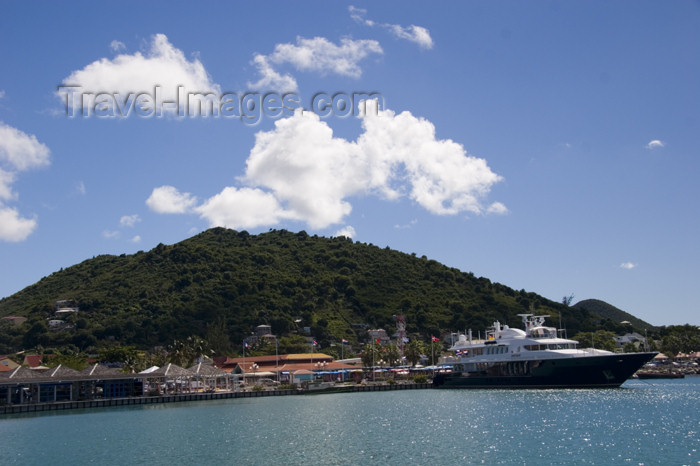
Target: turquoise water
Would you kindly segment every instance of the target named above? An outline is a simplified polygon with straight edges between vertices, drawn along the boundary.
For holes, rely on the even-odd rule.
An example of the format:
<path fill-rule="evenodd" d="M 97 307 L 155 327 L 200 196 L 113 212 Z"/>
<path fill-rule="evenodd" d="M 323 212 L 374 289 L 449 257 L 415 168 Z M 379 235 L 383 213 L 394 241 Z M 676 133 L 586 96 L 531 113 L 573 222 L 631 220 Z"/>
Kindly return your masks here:
<path fill-rule="evenodd" d="M 411 464 L 561 464 L 700 465 L 700 376 L 678 380 L 628 381 L 622 388 L 602 390 L 422 390 L 253 398 L 15 415 L 0 419 L 0 437 L 4 440 L 0 463 L 28 465 L 97 464 L 171 465 L 176 464 Z"/>

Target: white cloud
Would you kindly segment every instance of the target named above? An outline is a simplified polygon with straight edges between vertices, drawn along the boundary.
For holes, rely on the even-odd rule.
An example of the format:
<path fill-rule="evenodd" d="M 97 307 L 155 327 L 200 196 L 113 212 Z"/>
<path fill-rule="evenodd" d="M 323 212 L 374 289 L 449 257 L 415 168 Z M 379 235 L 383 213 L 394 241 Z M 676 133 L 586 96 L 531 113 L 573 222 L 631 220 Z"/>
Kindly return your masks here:
<path fill-rule="evenodd" d="M 4 98 L 5 94 L 5 91 L 4 90 L 0 90 L 0 99 Z"/>
<path fill-rule="evenodd" d="M 494 202 L 487 208 L 486 212 L 492 214 L 499 214 L 497 215 L 507 214 L 509 211 L 505 205 L 499 202 Z"/>
<path fill-rule="evenodd" d="M 348 9 L 350 13 L 351 18 L 359 24 L 371 27 L 378 26 L 388 30 L 393 35 L 398 38 L 408 40 L 415 43 L 425 49 L 431 49 L 434 45 L 434 43 L 428 29 L 420 26 L 412 25 L 405 27 L 396 24 L 382 23 L 377 23 L 372 20 L 366 19 L 367 10 L 355 7 L 351 5 Z"/>
<path fill-rule="evenodd" d="M 248 184 L 265 188 L 272 191 L 276 199 L 284 203 L 289 217 L 307 222 L 312 228 L 321 228 L 340 222 L 351 210 L 351 205 L 343 199 L 350 194 L 361 192 L 364 188 L 367 175 L 362 172 L 364 168 L 357 160 L 361 155 L 356 145 L 342 139 L 333 137 L 332 130 L 314 114 L 297 112 L 294 116 L 276 121 L 274 130 L 256 133 L 256 143 L 248 158 L 245 180 Z"/>
<path fill-rule="evenodd" d="M 104 230 L 102 233 L 102 236 L 106 239 L 115 239 L 119 237 L 120 235 L 119 231 Z"/>
<path fill-rule="evenodd" d="M 133 243 L 137 243 L 141 242 L 141 238 L 138 234 L 131 239 L 132 244 Z"/>
<path fill-rule="evenodd" d="M 160 95 L 163 102 L 175 102 L 181 95 L 213 93 L 220 96 L 220 86 L 212 81 L 201 62 L 196 57 L 189 62 L 183 52 L 172 45 L 164 34 L 155 34 L 152 39 L 149 50 L 144 53 L 122 54 L 112 59 L 103 58 L 88 65 L 82 69 L 72 72 L 63 82 L 63 86 L 78 86 L 71 92 L 84 95 L 91 93 L 102 95 L 118 95 L 122 99 L 142 92 L 153 97 L 157 85 L 160 89 Z M 59 89 L 57 96 L 70 106 L 75 104 L 80 105 L 81 99 L 66 98 L 67 89 Z M 176 105 L 163 105 L 163 112 L 177 112 Z M 207 99 L 202 96 L 190 96 L 190 104 Z M 88 99 L 87 105 L 94 106 L 95 102 Z M 177 89 L 182 85 L 182 90 Z"/>
<path fill-rule="evenodd" d="M 368 187 L 374 189 L 391 198 L 401 195 L 403 189 L 410 189 L 409 197 L 434 214 L 456 214 L 461 212 L 484 213 L 480 200 L 489 192 L 491 186 L 503 178 L 491 171 L 485 160 L 467 155 L 462 145 L 450 140 L 436 140 L 434 125 L 427 120 L 415 117 L 406 111 L 396 115 L 391 109 L 377 112 L 368 110 L 363 119 L 364 133 L 358 138 L 358 144 L 366 158 L 370 176 Z M 404 187 L 395 188 L 393 184 L 403 182 Z"/>
<path fill-rule="evenodd" d="M 276 90 L 283 93 L 290 92 L 295 92 L 299 89 L 295 78 L 288 74 L 282 75 L 276 71 L 269 63 L 267 57 L 263 55 L 256 54 L 253 61 L 262 77 L 255 83 L 247 83 L 252 90 Z"/>
<path fill-rule="evenodd" d="M 420 26 L 412 25 L 405 27 L 398 25 L 385 25 L 395 37 L 408 40 L 415 43 L 425 49 L 432 49 L 434 44 L 429 32 L 426 28 Z"/>
<path fill-rule="evenodd" d="M 407 224 L 402 225 L 398 224 L 395 224 L 394 227 L 396 229 L 408 229 L 412 227 L 418 223 L 418 221 L 417 219 L 413 219 Z"/>
<path fill-rule="evenodd" d="M 134 215 L 122 216 L 120 220 L 120 225 L 124 227 L 133 227 L 136 223 L 140 223 L 141 219 L 138 214 L 132 214 Z"/>
<path fill-rule="evenodd" d="M 0 200 L 10 200 L 15 198 L 15 194 L 13 192 L 11 186 L 15 179 L 15 174 L 12 172 L 5 171 L 0 168 Z"/>
<path fill-rule="evenodd" d="M 113 40 L 110 44 L 110 49 L 114 52 L 119 52 L 125 50 L 126 48 L 125 44 L 122 42 L 117 40 Z"/>
<path fill-rule="evenodd" d="M 12 187 L 18 172 L 44 166 L 50 164 L 50 151 L 47 146 L 39 142 L 34 135 L 29 135 L 17 129 L 0 122 L 0 200 L 7 201 L 14 200 L 18 196 L 13 192 Z M 21 217 L 17 210 L 7 206 L 0 202 L 0 240 L 16 242 L 24 240 L 35 228 L 37 224 L 36 218 L 29 219 Z"/>
<path fill-rule="evenodd" d="M 356 235 L 356 231 L 355 230 L 352 226 L 349 225 L 342 228 L 336 232 L 333 236 L 336 237 L 341 237 L 352 238 Z"/>
<path fill-rule="evenodd" d="M 197 199 L 189 193 L 181 193 L 175 188 L 171 186 L 162 186 L 154 189 L 149 197 L 146 201 L 148 207 L 155 212 L 172 214 L 185 213 L 189 212 L 197 204 Z"/>
<path fill-rule="evenodd" d="M 374 21 L 366 19 L 367 10 L 365 9 L 355 7 L 351 4 L 348 8 L 351 18 L 359 24 L 365 25 L 370 27 L 375 25 Z"/>
<path fill-rule="evenodd" d="M 342 223 L 352 210 L 351 197 L 372 195 L 389 200 L 408 197 L 431 213 L 439 215 L 453 215 L 464 212 L 479 214 L 505 214 L 509 210 L 500 202 L 482 203 L 493 185 L 503 179 L 489 168 L 485 160 L 468 155 L 460 143 L 436 138 L 433 124 L 408 112 L 397 114 L 390 110 L 377 111 L 375 100 L 360 118 L 363 131 L 355 142 L 333 136 L 333 130 L 313 112 L 297 111 L 292 117 L 276 120 L 274 130 L 257 132 L 254 146 L 249 154 L 245 174 L 239 180 L 248 187 L 227 187 L 195 208 L 196 198 L 188 193 L 182 194 L 172 186 L 156 187 L 146 202 L 153 211 L 164 213 L 197 213 L 212 226 L 225 226 L 231 228 L 251 228 L 274 225 L 285 220 L 301 221 L 315 230 Z"/>
<path fill-rule="evenodd" d="M 85 195 L 86 193 L 86 189 L 85 185 L 83 181 L 80 181 L 76 183 L 76 190 L 78 194 Z"/>
<path fill-rule="evenodd" d="M 207 220 L 211 226 L 222 226 L 235 229 L 244 229 L 276 224 L 286 215 L 273 195 L 258 189 L 226 187 L 222 192 L 210 198 L 195 209 L 201 217 Z"/>
<path fill-rule="evenodd" d="M 318 229 L 341 223 L 353 208 L 349 200 L 352 196 L 375 195 L 389 200 L 407 196 L 433 214 L 450 215 L 462 212 L 503 214 L 508 211 L 501 202 L 484 207 L 480 201 L 501 177 L 491 171 L 484 160 L 467 155 L 463 147 L 454 141 L 436 139 L 434 126 L 427 120 L 414 117 L 409 111 L 396 115 L 391 109 L 377 112 L 369 111 L 362 117 L 363 132 L 355 143 L 334 136 L 332 129 L 316 115 L 310 112 L 296 112 L 294 116 L 276 121 L 274 130 L 257 132 L 255 145 L 249 155 L 245 176 L 240 179 L 254 189 L 228 187 L 195 210 L 212 224 L 232 227 L 272 225 L 284 219 L 306 222 L 311 228 Z"/>
<path fill-rule="evenodd" d="M 262 77 L 256 82 L 248 85 L 255 89 L 277 90 L 281 92 L 290 92 L 298 90 L 296 80 L 288 74 L 282 75 L 272 67 L 290 63 L 297 71 L 306 71 L 317 72 L 322 75 L 331 74 L 359 78 L 363 72 L 358 62 L 373 54 L 381 55 L 384 51 L 376 40 L 355 40 L 343 38 L 338 46 L 322 36 L 309 39 L 297 36 L 297 44 L 285 43 L 277 44 L 272 54 L 268 55 L 256 54 L 253 61 Z"/>
<path fill-rule="evenodd" d="M 35 218 L 33 219 L 22 218 L 16 209 L 0 205 L 0 240 L 11 242 L 17 242 L 25 240 L 29 235 L 35 229 L 37 222 Z"/>
<path fill-rule="evenodd" d="M 661 148 L 665 146 L 665 143 L 660 140 L 651 140 L 646 146 L 647 149 L 652 150 L 657 148 Z"/>
<path fill-rule="evenodd" d="M 49 164 L 50 152 L 47 146 L 39 142 L 34 135 L 29 135 L 12 127 L 0 122 L 0 163 L 4 163 L 12 169 L 23 171 L 32 168 L 44 166 Z"/>
<path fill-rule="evenodd" d="M 625 270 L 630 270 L 636 268 L 637 266 L 637 264 L 630 262 L 624 262 L 620 264 L 620 268 L 627 269 Z"/>

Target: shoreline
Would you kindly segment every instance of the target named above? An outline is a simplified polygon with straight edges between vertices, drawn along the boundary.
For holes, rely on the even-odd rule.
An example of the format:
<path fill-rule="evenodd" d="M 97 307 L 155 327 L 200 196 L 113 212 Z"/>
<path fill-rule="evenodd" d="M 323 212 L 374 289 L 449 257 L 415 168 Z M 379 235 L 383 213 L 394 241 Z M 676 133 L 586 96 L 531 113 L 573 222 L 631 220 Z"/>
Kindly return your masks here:
<path fill-rule="evenodd" d="M 315 390 L 291 389 L 283 390 L 235 391 L 207 393 L 196 393 L 118 398 L 97 399 L 77 401 L 54 402 L 21 404 L 0 406 L 0 415 L 31 413 L 80 409 L 157 404 L 242 398 L 278 396 L 308 395 L 400 390 L 413 390 L 434 388 L 431 383 L 412 383 L 408 384 L 388 384 L 348 385 Z"/>

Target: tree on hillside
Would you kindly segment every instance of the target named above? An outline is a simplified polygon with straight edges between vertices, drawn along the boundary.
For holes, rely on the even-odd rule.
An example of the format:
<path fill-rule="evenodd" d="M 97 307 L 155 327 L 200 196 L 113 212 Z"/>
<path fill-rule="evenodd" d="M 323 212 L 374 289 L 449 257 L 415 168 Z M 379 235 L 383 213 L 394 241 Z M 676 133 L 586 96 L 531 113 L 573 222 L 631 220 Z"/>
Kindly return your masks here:
<path fill-rule="evenodd" d="M 88 365 L 86 354 L 81 352 L 76 348 L 67 347 L 59 351 L 55 351 L 52 358 L 47 358 L 44 363 L 49 367 L 55 367 L 59 365 L 65 366 L 78 371 L 85 369 Z"/>
<path fill-rule="evenodd" d="M 567 307 L 570 307 L 572 302 L 573 302 L 574 296 L 573 292 L 571 295 L 565 296 L 562 299 L 562 304 Z"/>
<path fill-rule="evenodd" d="M 661 338 L 661 349 L 668 357 L 675 357 L 679 352 L 688 353 L 700 350 L 700 328 L 690 325 L 677 325 L 670 326 L 665 329 L 667 333 Z"/>
<path fill-rule="evenodd" d="M 573 339 L 579 342 L 579 347 L 582 348 L 590 347 L 610 351 L 615 351 L 617 348 L 617 344 L 614 338 L 614 333 L 609 331 L 601 330 L 594 332 L 580 332 L 573 337 Z"/>
<path fill-rule="evenodd" d="M 304 336 L 298 335 L 289 335 L 291 336 L 281 337 L 278 339 L 279 343 L 279 354 L 290 354 L 307 353 L 311 350 Z"/>
<path fill-rule="evenodd" d="M 232 350 L 231 340 L 230 339 L 225 320 L 223 318 L 219 318 L 215 322 L 208 324 L 206 332 L 206 339 L 215 355 L 222 355 L 230 354 Z"/>

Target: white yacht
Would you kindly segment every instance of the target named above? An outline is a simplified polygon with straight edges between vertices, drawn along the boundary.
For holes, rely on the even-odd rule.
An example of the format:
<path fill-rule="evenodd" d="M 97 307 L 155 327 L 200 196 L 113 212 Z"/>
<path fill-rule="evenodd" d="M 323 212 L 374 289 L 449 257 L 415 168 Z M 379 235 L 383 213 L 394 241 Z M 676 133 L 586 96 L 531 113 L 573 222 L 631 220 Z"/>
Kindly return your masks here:
<path fill-rule="evenodd" d="M 581 349 L 577 341 L 559 337 L 555 328 L 544 326 L 545 316 L 536 316 L 532 314 L 520 314 L 526 330 L 517 329 L 495 322 L 486 334 L 486 339 L 473 341 L 471 331 L 466 335 L 460 335 L 458 340 L 450 349 L 455 355 L 443 358 L 432 382 L 437 387 L 456 388 L 547 388 L 618 387 L 658 353 L 618 353 L 592 348 Z"/>

